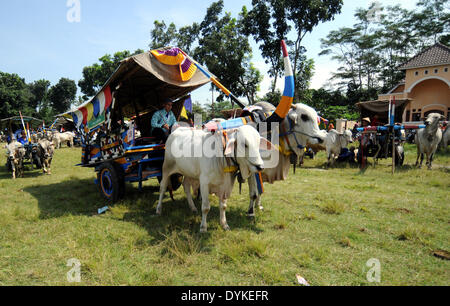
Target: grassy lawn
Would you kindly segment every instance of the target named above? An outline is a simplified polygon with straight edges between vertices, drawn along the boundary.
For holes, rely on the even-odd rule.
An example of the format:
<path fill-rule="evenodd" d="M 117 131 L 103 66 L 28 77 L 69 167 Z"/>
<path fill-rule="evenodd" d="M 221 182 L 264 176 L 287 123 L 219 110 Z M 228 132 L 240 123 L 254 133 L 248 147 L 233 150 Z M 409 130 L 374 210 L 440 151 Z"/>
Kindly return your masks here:
<path fill-rule="evenodd" d="M 166 196 L 161 217 L 154 217 L 159 188 L 156 179 L 145 182 L 143 191 L 139 192 L 136 184 L 127 184 L 127 197 L 101 216 L 96 214 L 97 209 L 105 205 L 94 183 L 95 176 L 93 170 L 73 166 L 80 161 L 80 149 L 64 148 L 55 152 L 51 176 L 44 176 L 38 171 L 26 171 L 24 178 L 13 181 L 4 166 L 6 153 L 1 148 L 0 186 L 0 285 L 72 285 L 66 281 L 67 261 L 74 257 L 81 262 L 81 285 L 296 285 L 296 274 L 300 274 L 312 285 L 373 285 L 366 280 L 368 259 L 375 258 L 381 262 L 381 285 L 450 285 L 450 262 L 433 256 L 435 250 L 450 250 L 450 150 L 437 155 L 433 171 L 413 167 L 416 158 L 414 146 L 408 145 L 406 149 L 406 163 L 395 175 L 391 175 L 390 160 L 382 160 L 376 168 L 370 167 L 363 173 L 356 168 L 344 167 L 324 170 L 325 155 L 321 152 L 316 160 L 305 159 L 305 166 L 286 181 L 266 186 L 263 202 L 266 211 L 257 213 L 256 221 L 247 219 L 248 189 L 244 184 L 241 195 L 237 184 L 229 204 L 227 216 L 231 231 L 224 232 L 219 224 L 218 200 L 213 196 L 207 234 L 199 234 L 200 216 L 191 214 L 181 188 L 175 195 L 175 203 Z"/>

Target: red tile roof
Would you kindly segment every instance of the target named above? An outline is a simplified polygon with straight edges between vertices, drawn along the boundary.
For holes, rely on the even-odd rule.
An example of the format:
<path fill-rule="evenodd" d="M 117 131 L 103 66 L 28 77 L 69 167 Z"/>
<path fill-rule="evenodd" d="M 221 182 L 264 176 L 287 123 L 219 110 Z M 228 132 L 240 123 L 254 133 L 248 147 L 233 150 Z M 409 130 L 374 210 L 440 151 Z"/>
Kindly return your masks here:
<path fill-rule="evenodd" d="M 436 44 L 424 50 L 415 56 L 399 67 L 399 70 L 404 70 L 416 68 L 420 68 L 434 66 L 450 64 L 450 48 L 440 43 L 436 43 Z"/>

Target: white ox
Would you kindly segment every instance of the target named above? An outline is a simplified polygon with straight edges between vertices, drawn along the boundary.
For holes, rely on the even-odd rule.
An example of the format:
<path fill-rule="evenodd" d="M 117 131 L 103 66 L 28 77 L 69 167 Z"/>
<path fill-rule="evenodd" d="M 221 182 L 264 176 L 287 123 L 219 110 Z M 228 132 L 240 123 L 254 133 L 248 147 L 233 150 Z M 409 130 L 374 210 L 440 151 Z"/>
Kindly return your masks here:
<path fill-rule="evenodd" d="M 308 144 L 314 144 L 323 143 L 324 139 L 324 135 L 319 128 L 317 120 L 318 116 L 316 111 L 312 108 L 304 104 L 295 104 L 289 112 L 287 117 L 280 123 L 280 145 L 279 149 L 272 149 L 272 154 L 276 154 L 279 162 L 274 166 L 267 166 L 269 158 L 263 157 L 265 164 L 262 174 L 263 181 L 272 184 L 276 181 L 284 180 L 287 178 L 291 164 L 290 154 L 295 154 L 301 158 L 304 154 L 304 148 Z M 261 195 L 258 190 L 256 178 L 253 174 L 248 180 L 250 201 L 248 216 L 251 217 L 255 216 L 254 209 L 257 205 L 260 210 L 264 210 L 261 204 Z M 275 111 L 275 106 L 265 102 L 256 103 L 257 106 L 261 106 L 266 113 Z"/>
<path fill-rule="evenodd" d="M 72 132 L 65 132 L 63 133 L 55 132 L 54 131 L 52 140 L 55 145 L 55 148 L 59 149 L 62 145 L 62 143 L 67 143 L 68 146 L 73 147 L 74 145 L 74 140 L 75 134 Z"/>
<path fill-rule="evenodd" d="M 442 132 L 439 126 L 439 122 L 446 118 L 440 114 L 436 113 L 430 113 L 424 122 L 426 128 L 418 130 L 415 137 L 415 141 L 417 146 L 417 155 L 416 166 L 422 167 L 423 160 L 426 153 L 427 157 L 427 165 L 429 170 L 433 169 L 432 168 L 432 162 L 436 151 L 438 146 L 442 139 Z M 420 159 L 420 166 L 419 163 L 419 157 Z"/>
<path fill-rule="evenodd" d="M 46 174 L 51 174 L 51 164 L 54 152 L 54 144 L 48 140 L 46 139 L 42 139 L 38 141 L 37 155 L 40 160 L 43 169 L 43 173 Z"/>
<path fill-rule="evenodd" d="M 199 184 L 202 197 L 202 220 L 200 228 L 201 232 L 207 232 L 207 215 L 210 210 L 208 194 L 215 194 L 219 197 L 220 209 L 220 224 L 225 230 L 229 230 L 225 213 L 227 206 L 227 200 L 231 194 L 238 169 L 244 180 L 263 169 L 263 163 L 259 151 L 260 145 L 271 146 L 266 140 L 261 138 L 259 134 L 253 127 L 246 125 L 224 133 L 220 131 L 213 134 L 205 131 L 186 128 L 179 128 L 170 135 L 166 144 L 165 158 L 163 166 L 163 177 L 161 183 L 160 196 L 156 212 L 159 216 L 162 211 L 162 201 L 169 182 L 170 176 L 174 174 L 182 174 L 185 178 L 183 185 L 189 206 L 193 212 L 197 211 L 192 199 L 191 186 L 195 189 Z M 199 148 L 201 154 L 192 154 L 198 152 Z"/>
<path fill-rule="evenodd" d="M 327 167 L 328 167 L 334 164 L 336 159 L 340 154 L 343 148 L 347 148 L 349 143 L 353 143 L 352 132 L 349 130 L 344 131 L 341 135 L 339 132 L 332 128 L 328 133 L 325 139 L 325 144 L 327 155 L 328 162 L 327 163 Z"/>
<path fill-rule="evenodd" d="M 23 175 L 24 169 L 23 162 L 25 155 L 25 150 L 23 146 L 20 142 L 14 141 L 12 141 L 12 142 L 5 146 L 5 147 L 7 151 L 7 157 L 8 167 L 12 171 L 12 175 L 13 179 L 16 179 L 16 177 L 22 177 Z"/>

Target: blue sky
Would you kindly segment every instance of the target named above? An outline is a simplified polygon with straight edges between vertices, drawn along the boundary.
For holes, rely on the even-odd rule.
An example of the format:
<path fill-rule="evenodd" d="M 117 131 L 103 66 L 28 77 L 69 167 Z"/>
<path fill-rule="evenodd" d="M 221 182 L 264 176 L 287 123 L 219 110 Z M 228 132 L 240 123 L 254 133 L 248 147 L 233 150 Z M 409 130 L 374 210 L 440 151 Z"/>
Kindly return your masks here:
<path fill-rule="evenodd" d="M 130 0 L 126 1 L 110 0 L 80 0 L 81 9 L 80 22 L 70 23 L 67 19 L 67 14 L 70 9 L 67 5 L 67 0 L 16 0 L 0 2 L 0 71 L 11 73 L 16 73 L 30 82 L 40 79 L 48 79 L 54 84 L 62 77 L 67 77 L 78 81 L 82 76 L 82 68 L 92 64 L 105 54 L 123 50 L 148 49 L 151 28 L 154 20 L 163 20 L 168 24 L 173 21 L 177 26 L 188 25 L 195 21 L 201 21 L 213 0 L 178 1 Z M 341 14 L 333 21 L 321 24 L 310 34 L 305 37 L 303 44 L 308 49 L 307 56 L 314 59 L 316 63 L 316 72 L 312 84 L 312 88 L 320 88 L 329 78 L 331 72 L 338 66 L 326 57 L 319 57 L 320 47 L 320 38 L 326 37 L 330 30 L 353 25 L 354 21 L 353 14 L 357 7 L 368 7 L 372 0 L 344 0 L 344 6 Z M 225 10 L 237 16 L 244 4 L 250 7 L 251 0 L 225 0 Z M 265 74 L 267 68 L 255 44 L 253 63 Z M 409 9 L 415 8 L 415 1 L 390 0 L 380 0 L 381 3 L 390 5 L 398 3 Z M 196 92 L 193 96 L 195 101 L 202 102 L 206 99 L 210 99 L 211 95 L 206 88 Z M 270 80 L 267 76 L 262 83 L 261 97 L 270 85 Z"/>

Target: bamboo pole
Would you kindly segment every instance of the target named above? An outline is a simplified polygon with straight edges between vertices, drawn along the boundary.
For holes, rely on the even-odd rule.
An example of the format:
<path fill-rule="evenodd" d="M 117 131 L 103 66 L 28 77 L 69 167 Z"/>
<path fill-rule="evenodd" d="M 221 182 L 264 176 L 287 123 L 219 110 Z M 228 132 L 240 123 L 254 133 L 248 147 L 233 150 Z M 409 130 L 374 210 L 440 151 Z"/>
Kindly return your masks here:
<path fill-rule="evenodd" d="M 394 95 L 393 99 L 391 111 L 391 127 L 390 127 L 392 138 L 392 175 L 394 175 L 395 171 L 395 158 L 396 154 L 395 149 L 395 106 L 396 100 L 395 102 L 395 97 Z"/>

